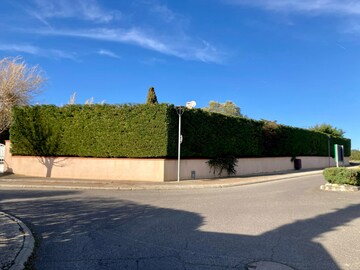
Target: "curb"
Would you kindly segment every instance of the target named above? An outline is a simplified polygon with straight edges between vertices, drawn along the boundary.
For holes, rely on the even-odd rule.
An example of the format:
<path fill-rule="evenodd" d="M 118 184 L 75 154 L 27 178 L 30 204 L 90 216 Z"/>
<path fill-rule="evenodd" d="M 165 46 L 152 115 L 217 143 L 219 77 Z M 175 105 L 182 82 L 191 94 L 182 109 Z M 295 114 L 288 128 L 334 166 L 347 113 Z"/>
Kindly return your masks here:
<path fill-rule="evenodd" d="M 325 184 L 320 186 L 320 189 L 326 191 L 333 191 L 350 192 L 356 192 L 360 190 L 360 187 L 358 186 L 354 186 L 343 184 L 345 185 L 333 184 L 327 183 Z"/>
<path fill-rule="evenodd" d="M 85 190 L 153 190 L 182 190 L 193 189 L 216 188 L 223 188 L 249 185 L 277 181 L 286 180 L 296 178 L 309 176 L 321 174 L 322 170 L 320 171 L 315 171 L 298 174 L 288 175 L 282 175 L 272 176 L 268 178 L 264 178 L 252 179 L 242 178 L 240 181 L 227 183 L 225 182 L 203 184 L 203 183 L 190 184 L 186 184 L 186 182 L 182 182 L 181 184 L 176 183 L 166 184 L 161 184 L 145 185 L 141 184 L 137 185 L 121 184 L 121 183 L 117 185 L 113 183 L 109 185 L 99 186 L 95 186 L 91 183 L 87 185 L 76 185 L 79 183 L 73 182 L 74 185 L 67 185 L 63 183 L 49 183 L 49 185 L 35 184 L 0 184 L 0 188 L 32 188 L 37 189 L 41 188 L 48 189 Z M 101 184 L 101 181 L 97 182 Z"/>
<path fill-rule="evenodd" d="M 23 234 L 23 241 L 21 249 L 16 256 L 12 266 L 8 269 L 11 270 L 20 270 L 24 269 L 25 265 L 32 253 L 33 252 L 35 240 L 29 228 L 20 220 L 10 215 L 3 212 L 0 212 L 3 215 L 17 223 L 19 227 L 19 231 Z"/>

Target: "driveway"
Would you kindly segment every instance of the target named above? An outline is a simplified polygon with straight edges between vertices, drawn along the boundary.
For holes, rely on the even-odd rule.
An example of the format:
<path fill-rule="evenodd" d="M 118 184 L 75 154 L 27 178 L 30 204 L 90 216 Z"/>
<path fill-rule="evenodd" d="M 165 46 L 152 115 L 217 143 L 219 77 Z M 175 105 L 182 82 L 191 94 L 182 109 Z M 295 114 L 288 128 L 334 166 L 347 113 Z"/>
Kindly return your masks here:
<path fill-rule="evenodd" d="M 244 269 L 247 264 L 256 261 L 270 261 L 282 263 L 296 269 L 360 269 L 360 193 L 325 192 L 318 189 L 324 181 L 321 175 L 230 188 L 186 190 L 100 191 L 90 190 L 82 191 L 58 190 L 18 190 L 4 189 L 0 190 L 0 210 L 7 212 L 21 219 L 34 231 L 39 243 L 33 264 L 36 269 Z"/>

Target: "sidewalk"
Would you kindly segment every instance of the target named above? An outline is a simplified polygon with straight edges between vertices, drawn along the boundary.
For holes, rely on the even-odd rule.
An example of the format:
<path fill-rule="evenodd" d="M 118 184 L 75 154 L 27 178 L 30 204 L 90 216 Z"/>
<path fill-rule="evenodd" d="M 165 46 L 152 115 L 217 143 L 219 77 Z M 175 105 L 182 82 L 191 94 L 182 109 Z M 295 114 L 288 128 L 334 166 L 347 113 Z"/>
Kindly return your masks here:
<path fill-rule="evenodd" d="M 24 268 L 24 263 L 26 263 L 33 250 L 34 246 L 34 239 L 31 232 L 24 223 L 14 217 L 7 214 L 3 212 L 0 212 L 0 269 L 5 270 L 20 270 Z"/>
<path fill-rule="evenodd" d="M 304 170 L 300 171 L 294 171 L 278 172 L 274 174 L 224 178 L 209 179 L 187 180 L 164 182 L 125 181 L 109 180 L 95 180 L 73 179 L 62 179 L 34 177 L 29 177 L 18 175 L 5 175 L 0 177 L 0 188 L 9 188 L 64 189 L 79 189 L 122 190 L 149 190 L 153 189 L 160 190 L 186 189 L 207 188 L 220 188 L 238 186 L 273 181 L 299 177 L 321 174 L 322 170 Z"/>
<path fill-rule="evenodd" d="M 175 181 L 171 182 L 145 182 L 123 181 L 86 180 L 74 179 L 59 179 L 31 177 L 10 174 L 0 176 L 0 188 L 23 189 L 21 188 L 44 189 L 82 189 L 87 190 L 91 189 L 108 190 L 163 190 L 184 189 L 207 188 L 222 188 L 260 183 L 321 174 L 322 170 L 304 171 L 298 171 L 284 172 L 275 174 L 217 179 L 183 180 L 179 182 Z M 0 212 L 0 269 L 5 270 L 20 270 L 24 268 L 24 264 L 28 259 L 32 252 L 34 245 L 34 239 L 29 229 L 19 220 L 5 213 Z"/>

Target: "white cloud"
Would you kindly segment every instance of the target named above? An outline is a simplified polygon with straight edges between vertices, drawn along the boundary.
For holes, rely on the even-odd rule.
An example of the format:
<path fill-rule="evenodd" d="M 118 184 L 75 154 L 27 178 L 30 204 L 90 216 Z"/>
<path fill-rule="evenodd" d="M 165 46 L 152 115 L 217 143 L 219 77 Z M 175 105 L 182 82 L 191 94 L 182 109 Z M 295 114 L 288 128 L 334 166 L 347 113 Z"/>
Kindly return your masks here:
<path fill-rule="evenodd" d="M 100 55 L 106 56 L 118 59 L 121 59 L 121 57 L 116 54 L 115 53 L 108 50 L 102 49 L 100 49 L 97 53 Z"/>
<path fill-rule="evenodd" d="M 352 0 L 227 0 L 229 3 L 242 5 L 255 6 L 270 10 L 283 11 L 297 12 L 308 13 L 323 14 L 323 13 L 339 15 L 360 15 L 360 2 Z"/>
<path fill-rule="evenodd" d="M 222 55 L 212 46 L 209 43 L 205 42 L 197 46 L 188 42 L 187 43 L 176 41 L 171 41 L 156 39 L 151 36 L 144 31 L 138 28 L 124 29 L 100 28 L 95 28 L 91 29 L 69 30 L 37 30 L 33 32 L 44 35 L 48 35 L 63 36 L 84 38 L 121 43 L 130 44 L 158 52 L 164 54 L 178 57 L 187 60 L 195 60 L 205 62 L 211 62 L 218 63 L 222 62 Z"/>
<path fill-rule="evenodd" d="M 0 49 L 1 51 L 18 52 L 26 53 L 36 55 L 40 53 L 39 47 L 38 49 L 37 47 L 30 45 L 20 45 L 4 44 L 0 44 Z"/>
<path fill-rule="evenodd" d="M 360 35 L 360 0 L 223 0 L 225 3 L 258 8 L 274 12 L 280 12 L 288 14 L 294 13 L 305 16 L 320 16 L 337 17 L 338 21 L 338 26 L 337 30 L 343 33 Z"/>
<path fill-rule="evenodd" d="M 90 21 L 105 23 L 109 22 L 117 18 L 121 14 L 117 11 L 108 11 L 101 9 L 95 0 L 36 0 L 37 10 L 39 10 L 36 17 L 45 18 L 75 18 Z"/>
<path fill-rule="evenodd" d="M 28 5 L 18 5 L 31 16 L 43 24 L 45 27 L 32 30 L 26 29 L 27 34 L 28 32 L 42 35 L 46 37 L 51 36 L 76 37 L 111 42 L 127 44 L 147 49 L 163 54 L 177 57 L 186 60 L 192 60 L 206 62 L 218 63 L 222 62 L 224 55 L 220 53 L 211 45 L 207 42 L 202 42 L 200 39 L 189 36 L 186 30 L 189 22 L 185 17 L 172 11 L 171 9 L 155 0 L 135 3 L 127 7 L 127 14 L 121 15 L 119 11 L 115 9 L 107 10 L 98 5 L 103 2 L 93 0 L 33 0 L 34 5 L 31 7 Z M 117 58 L 120 58 L 112 52 L 104 50 L 96 52 L 99 54 Z M 69 28 L 69 22 L 74 23 L 78 28 Z M 17 28 L 18 31 L 26 32 L 24 29 Z M 84 21 L 78 24 L 78 20 Z"/>
<path fill-rule="evenodd" d="M 19 53 L 24 53 L 38 56 L 42 57 L 58 59 L 62 58 L 77 61 L 77 60 L 74 54 L 65 52 L 60 50 L 52 49 L 45 49 L 31 45 L 27 44 L 0 44 L 0 51 L 12 52 Z"/>

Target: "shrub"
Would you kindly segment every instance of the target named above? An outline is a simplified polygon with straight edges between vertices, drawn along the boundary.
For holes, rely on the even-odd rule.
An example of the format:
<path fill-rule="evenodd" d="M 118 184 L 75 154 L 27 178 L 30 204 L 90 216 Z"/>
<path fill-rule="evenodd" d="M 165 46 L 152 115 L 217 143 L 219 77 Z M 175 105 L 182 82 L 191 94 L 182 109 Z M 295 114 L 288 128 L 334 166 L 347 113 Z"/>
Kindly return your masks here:
<path fill-rule="evenodd" d="M 344 167 L 337 167 L 333 168 L 328 168 L 323 171 L 323 174 L 326 181 L 333 184 L 344 184 L 360 186 L 360 168 L 358 169 L 348 169 Z"/>
<path fill-rule="evenodd" d="M 350 160 L 359 161 L 360 161 L 360 150 L 351 150 L 351 153 Z"/>
<path fill-rule="evenodd" d="M 236 169 L 235 168 L 237 164 L 237 159 L 234 157 L 228 156 L 230 157 L 222 157 L 211 159 L 207 162 L 211 170 L 212 170 L 215 176 L 216 172 L 218 173 L 218 176 L 220 176 L 225 169 L 228 175 L 228 176 L 237 174 L 236 173 Z"/>

